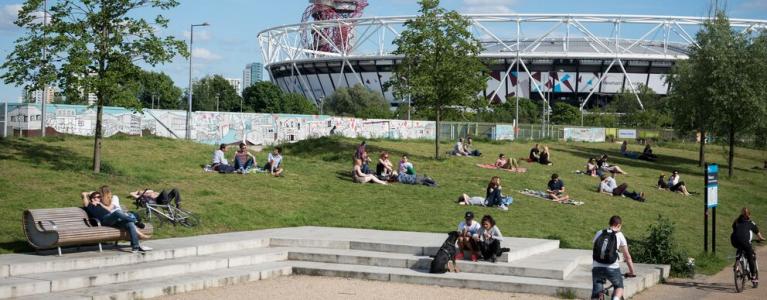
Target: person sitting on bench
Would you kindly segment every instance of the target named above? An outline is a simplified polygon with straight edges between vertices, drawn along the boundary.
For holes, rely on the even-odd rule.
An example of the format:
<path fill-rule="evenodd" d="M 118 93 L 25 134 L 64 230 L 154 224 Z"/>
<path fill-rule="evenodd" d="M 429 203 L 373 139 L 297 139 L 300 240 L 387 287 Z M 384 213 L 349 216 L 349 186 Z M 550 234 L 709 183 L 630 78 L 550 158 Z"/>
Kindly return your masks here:
<path fill-rule="evenodd" d="M 107 226 L 119 228 L 127 230 L 130 238 L 132 252 L 144 252 L 152 250 L 150 247 L 140 245 L 139 239 L 147 239 L 151 237 L 138 231 L 137 226 L 144 227 L 143 223 L 138 222 L 135 216 L 126 214 L 119 210 L 110 211 L 110 208 L 102 203 L 102 194 L 99 192 L 93 192 L 89 194 L 85 192 L 82 192 L 84 208 L 90 218 L 97 219 L 102 226 Z"/>
<path fill-rule="evenodd" d="M 215 150 L 213 154 L 211 168 L 215 171 L 219 171 L 219 166 L 222 165 L 228 165 L 228 161 L 225 157 L 225 153 L 227 149 L 227 145 L 225 144 L 220 144 L 219 149 Z"/>
<path fill-rule="evenodd" d="M 283 148 L 276 146 L 271 153 L 268 154 L 267 161 L 263 169 L 267 172 L 276 177 L 281 177 L 283 170 L 281 163 L 282 159 L 281 153 Z"/>
<path fill-rule="evenodd" d="M 238 172 L 245 174 L 254 166 L 256 165 L 256 157 L 247 150 L 247 145 L 242 142 L 239 145 L 239 150 L 235 152 L 233 160 L 235 169 Z"/>

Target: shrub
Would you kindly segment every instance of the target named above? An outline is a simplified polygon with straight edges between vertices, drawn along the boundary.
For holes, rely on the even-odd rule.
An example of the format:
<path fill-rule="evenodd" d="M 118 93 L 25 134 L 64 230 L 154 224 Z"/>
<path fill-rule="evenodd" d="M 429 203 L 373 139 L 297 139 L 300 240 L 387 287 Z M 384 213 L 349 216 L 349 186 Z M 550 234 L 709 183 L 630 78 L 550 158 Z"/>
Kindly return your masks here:
<path fill-rule="evenodd" d="M 649 226 L 647 231 L 648 233 L 644 239 L 638 241 L 634 241 L 632 251 L 633 258 L 637 262 L 655 264 L 667 264 L 671 265 L 671 272 L 673 276 L 680 277 L 690 277 L 694 275 L 695 269 L 694 259 L 689 258 L 686 252 L 675 246 L 673 237 L 674 229 L 674 224 L 669 219 L 659 215 L 657 223 Z"/>

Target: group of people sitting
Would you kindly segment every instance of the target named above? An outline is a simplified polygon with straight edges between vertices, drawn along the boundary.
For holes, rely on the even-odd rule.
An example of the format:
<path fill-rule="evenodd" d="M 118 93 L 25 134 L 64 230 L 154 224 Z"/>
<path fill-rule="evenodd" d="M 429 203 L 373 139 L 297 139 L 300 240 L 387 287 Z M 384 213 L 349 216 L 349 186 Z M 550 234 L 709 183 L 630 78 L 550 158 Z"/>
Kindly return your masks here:
<path fill-rule="evenodd" d="M 354 164 L 352 172 L 352 178 L 355 183 L 366 183 L 370 182 L 387 185 L 390 182 L 396 182 L 408 184 L 422 184 L 432 186 L 436 186 L 436 182 L 431 178 L 417 175 L 413 163 L 409 161 L 408 155 L 403 154 L 395 170 L 394 164 L 389 160 L 389 154 L 386 150 L 380 153 L 374 175 L 371 171 L 369 164 L 371 161 L 366 149 L 366 142 L 362 141 L 360 145 L 358 146 L 354 156 Z"/>
<path fill-rule="evenodd" d="M 513 198 L 502 193 L 501 181 L 499 176 L 493 176 L 487 186 L 485 197 L 476 196 L 472 197 L 465 193 L 460 196 L 457 201 L 459 205 L 478 205 L 492 207 L 497 207 L 502 210 L 508 210 L 508 206 L 513 202 Z"/>
<path fill-rule="evenodd" d="M 232 159 L 233 165 L 230 165 L 226 158 L 227 144 L 221 144 L 218 149 L 214 151 L 210 168 L 211 171 L 217 171 L 221 173 L 235 173 L 247 174 L 254 170 L 262 172 L 267 172 L 274 176 L 279 177 L 283 176 L 282 157 L 282 147 L 276 146 L 267 156 L 267 161 L 262 168 L 258 168 L 256 157 L 247 148 L 247 144 L 241 142 L 238 149 L 234 154 Z"/>
<path fill-rule="evenodd" d="M 463 138 L 459 138 L 453 148 L 451 154 L 457 156 L 481 156 L 481 152 L 476 149 L 472 149 L 473 143 L 471 136 L 468 136 L 465 141 L 465 143 Z"/>
<path fill-rule="evenodd" d="M 608 157 L 605 153 L 598 158 L 594 157 L 590 157 L 586 165 L 586 169 L 585 174 L 591 176 L 600 177 L 605 174 L 609 173 L 613 175 L 620 174 L 626 175 L 629 174 L 617 165 L 613 165 L 608 162 Z"/>
<path fill-rule="evenodd" d="M 552 165 L 550 149 L 546 146 L 541 147 L 539 144 L 535 144 L 533 148 L 531 148 L 528 159 L 528 162 L 537 162 L 544 165 Z"/>
<path fill-rule="evenodd" d="M 620 153 L 626 157 L 650 161 L 656 161 L 657 157 L 653 152 L 652 148 L 650 143 L 648 142 L 641 153 L 632 152 L 628 150 L 628 143 L 625 139 L 621 144 Z"/>
<path fill-rule="evenodd" d="M 455 256 L 454 260 L 463 260 L 465 256 L 463 251 L 470 251 L 470 260 L 475 261 L 481 259 L 495 263 L 498 258 L 505 252 L 509 252 L 509 248 L 502 248 L 500 243 L 503 239 L 501 232 L 496 225 L 496 223 L 492 216 L 488 215 L 483 216 L 481 222 L 477 222 L 474 218 L 473 212 L 469 211 L 464 214 L 464 220 L 458 224 L 458 230 L 459 236 L 457 240 L 458 250 Z"/>

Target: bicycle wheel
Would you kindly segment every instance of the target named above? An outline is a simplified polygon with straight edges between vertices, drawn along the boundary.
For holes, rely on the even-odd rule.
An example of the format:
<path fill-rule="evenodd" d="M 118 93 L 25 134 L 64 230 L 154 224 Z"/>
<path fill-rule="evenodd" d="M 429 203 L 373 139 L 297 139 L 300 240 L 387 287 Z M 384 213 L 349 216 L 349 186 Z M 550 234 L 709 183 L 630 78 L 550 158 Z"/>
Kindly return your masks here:
<path fill-rule="evenodd" d="M 175 218 L 177 223 L 187 227 L 192 227 L 196 226 L 200 224 L 200 220 L 195 214 L 185 210 L 178 208 L 172 208 L 174 210 Z"/>
<path fill-rule="evenodd" d="M 752 281 L 752 284 L 753 288 L 757 288 L 759 284 L 758 279 L 759 279 L 758 262 L 754 261 L 757 263 L 755 264 L 756 270 L 754 271 L 755 275 L 755 279 L 758 281 Z"/>
<path fill-rule="evenodd" d="M 150 208 L 146 208 L 146 223 L 150 223 L 151 224 L 156 228 L 160 228 L 164 226 L 169 221 L 168 218 L 161 214 L 167 214 L 167 212 L 162 210 L 161 208 L 157 208 L 156 207 L 157 211 L 154 211 L 154 210 Z"/>
<path fill-rule="evenodd" d="M 735 287 L 737 293 L 739 293 L 743 291 L 745 280 L 742 279 L 744 278 L 743 271 L 744 271 L 742 267 L 740 259 L 738 259 L 734 265 L 733 267 L 733 271 Z"/>

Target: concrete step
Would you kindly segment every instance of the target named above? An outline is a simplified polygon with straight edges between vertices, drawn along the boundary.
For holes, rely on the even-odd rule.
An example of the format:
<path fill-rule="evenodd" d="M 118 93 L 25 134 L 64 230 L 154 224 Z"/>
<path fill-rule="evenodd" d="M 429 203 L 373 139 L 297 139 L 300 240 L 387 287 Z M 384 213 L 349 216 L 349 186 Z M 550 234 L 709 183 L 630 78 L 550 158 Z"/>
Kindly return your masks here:
<path fill-rule="evenodd" d="M 238 251 L 199 256 L 192 256 L 172 259 L 144 262 L 133 264 L 59 272 L 41 273 L 24 275 L 0 281 L 0 297 L 4 298 L 43 293 L 54 293 L 69 290 L 123 283 L 143 279 L 174 275 L 185 276 L 185 274 L 258 264 L 264 262 L 283 261 L 287 259 L 287 253 L 285 249 L 275 248 L 252 248 Z"/>
<path fill-rule="evenodd" d="M 370 280 L 388 281 L 415 284 L 434 285 L 450 287 L 480 289 L 507 292 L 539 294 L 555 296 L 562 296 L 573 295 L 579 298 L 589 298 L 592 286 L 590 274 L 588 279 L 577 277 L 564 280 L 540 278 L 473 273 L 459 273 L 431 274 L 421 270 L 400 268 L 375 267 L 360 265 L 356 265 L 325 263 L 292 261 L 293 273 L 298 275 L 329 276 Z M 661 270 L 650 266 L 642 266 L 637 268 L 637 278 L 624 279 L 624 284 L 627 288 L 627 298 L 639 291 L 658 282 L 653 280 L 660 278 Z M 590 272 L 590 265 L 581 265 L 577 267 L 585 272 L 586 268 Z"/>
<path fill-rule="evenodd" d="M 523 260 L 517 260 L 510 262 L 500 262 L 494 263 L 481 261 L 473 262 L 467 260 L 457 261 L 460 272 L 530 277 L 557 279 L 565 279 L 576 267 L 580 263 L 584 263 L 584 258 L 590 258 L 590 251 L 565 249 L 556 249 L 551 251 L 531 256 Z M 289 260 L 358 265 L 363 265 L 396 268 L 406 268 L 420 270 L 428 270 L 432 260 L 430 257 L 407 254 L 340 249 L 306 248 L 287 248 Z"/>
<path fill-rule="evenodd" d="M 168 276 L 137 280 L 117 284 L 79 289 L 51 294 L 37 295 L 18 298 L 17 300 L 104 300 L 143 299 L 168 295 L 172 295 L 206 289 L 226 286 L 267 279 L 279 276 L 287 276 L 291 274 L 292 268 L 288 262 L 267 262 L 256 265 L 185 274 L 181 276 Z M 257 299 L 258 291 L 254 291 L 253 298 Z"/>

